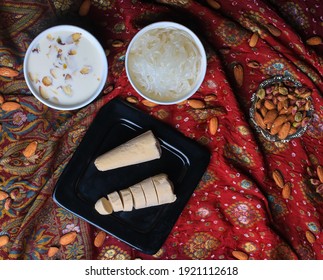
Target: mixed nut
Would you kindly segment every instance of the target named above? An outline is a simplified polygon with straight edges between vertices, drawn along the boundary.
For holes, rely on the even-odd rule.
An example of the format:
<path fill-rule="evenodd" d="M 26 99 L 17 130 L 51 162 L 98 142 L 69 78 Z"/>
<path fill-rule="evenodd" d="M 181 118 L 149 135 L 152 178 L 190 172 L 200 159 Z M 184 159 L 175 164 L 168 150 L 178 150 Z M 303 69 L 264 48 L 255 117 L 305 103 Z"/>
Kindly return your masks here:
<path fill-rule="evenodd" d="M 253 104 L 250 113 L 251 119 L 256 126 L 268 140 L 277 141 L 286 141 L 300 135 L 305 132 L 306 127 L 310 121 L 313 108 L 311 96 L 312 93 L 310 89 L 302 86 L 298 86 L 289 80 L 285 80 L 281 77 L 278 82 L 268 84 L 267 86 L 259 87 L 253 98 Z"/>

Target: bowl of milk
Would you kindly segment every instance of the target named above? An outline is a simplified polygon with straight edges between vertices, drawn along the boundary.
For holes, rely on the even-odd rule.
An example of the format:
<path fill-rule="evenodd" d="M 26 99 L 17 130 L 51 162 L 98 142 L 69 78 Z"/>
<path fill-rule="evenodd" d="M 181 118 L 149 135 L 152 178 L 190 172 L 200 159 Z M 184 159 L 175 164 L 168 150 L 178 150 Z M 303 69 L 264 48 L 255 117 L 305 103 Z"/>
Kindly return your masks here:
<path fill-rule="evenodd" d="M 108 62 L 104 50 L 96 38 L 89 32 L 81 28 L 70 25 L 60 25 L 48 29 L 39 34 L 31 43 L 28 48 L 25 57 L 23 66 L 25 79 L 29 89 L 38 100 L 49 107 L 60 110 L 73 110 L 81 108 L 87 105 L 97 98 L 104 86 L 107 78 L 108 70 Z"/>
<path fill-rule="evenodd" d="M 204 80 L 207 64 L 207 60 L 205 50 L 199 38 L 188 28 L 180 24 L 173 22 L 162 21 L 148 25 L 142 29 L 133 37 L 127 49 L 125 60 L 125 66 L 128 79 L 135 91 L 144 98 L 158 104 L 167 105 L 180 103 L 193 95 L 199 88 Z"/>

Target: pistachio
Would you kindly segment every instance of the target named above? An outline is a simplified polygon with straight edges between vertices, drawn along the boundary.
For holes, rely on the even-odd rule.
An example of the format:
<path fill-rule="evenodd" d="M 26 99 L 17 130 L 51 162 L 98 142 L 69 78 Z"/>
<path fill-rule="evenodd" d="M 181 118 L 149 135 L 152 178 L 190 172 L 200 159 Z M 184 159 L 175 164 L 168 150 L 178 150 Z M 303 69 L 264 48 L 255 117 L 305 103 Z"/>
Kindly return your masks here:
<path fill-rule="evenodd" d="M 258 90 L 256 96 L 260 99 L 264 99 L 266 94 L 265 90 L 262 88 Z"/>
<path fill-rule="evenodd" d="M 72 35 L 72 39 L 74 42 L 78 42 L 79 41 L 81 37 L 81 33 L 73 33 Z"/>

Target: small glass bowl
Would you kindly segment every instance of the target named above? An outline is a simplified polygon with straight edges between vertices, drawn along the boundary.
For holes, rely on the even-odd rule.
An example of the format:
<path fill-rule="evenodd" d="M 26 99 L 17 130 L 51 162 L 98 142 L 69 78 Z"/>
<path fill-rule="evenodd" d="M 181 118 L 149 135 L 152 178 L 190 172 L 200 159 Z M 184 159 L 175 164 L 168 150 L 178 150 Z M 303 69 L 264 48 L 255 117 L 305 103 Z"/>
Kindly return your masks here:
<path fill-rule="evenodd" d="M 251 100 L 252 104 L 249 111 L 250 120 L 256 131 L 262 135 L 266 140 L 274 142 L 286 142 L 299 137 L 304 134 L 312 118 L 313 112 L 314 111 L 313 102 L 311 95 L 307 96 L 311 91 L 305 87 L 303 87 L 301 83 L 292 77 L 288 76 L 277 75 L 271 78 L 267 79 L 260 83 L 256 92 L 253 93 Z M 266 124 L 264 128 L 264 123 L 259 124 L 256 120 L 255 114 L 259 113 L 264 120 L 264 111 L 262 114 L 260 110 L 264 105 L 265 99 L 277 104 L 272 110 L 277 110 L 278 116 L 280 111 L 277 108 L 278 96 L 287 100 L 288 107 L 292 107 L 292 113 L 291 111 L 285 113 L 290 120 L 291 126 L 296 128 L 294 132 L 289 134 L 284 138 L 278 137 L 278 134 L 271 133 L 271 124 Z M 295 90 L 300 94 L 295 94 Z M 307 94 L 302 93 L 304 90 Z M 281 89 L 281 92 L 277 91 Z"/>

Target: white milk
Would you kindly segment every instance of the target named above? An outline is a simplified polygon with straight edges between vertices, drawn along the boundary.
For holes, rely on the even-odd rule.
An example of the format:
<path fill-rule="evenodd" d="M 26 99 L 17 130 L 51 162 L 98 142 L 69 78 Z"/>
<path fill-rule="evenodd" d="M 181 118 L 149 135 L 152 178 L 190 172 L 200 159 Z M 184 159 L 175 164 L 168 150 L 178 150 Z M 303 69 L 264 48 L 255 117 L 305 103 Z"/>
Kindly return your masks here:
<path fill-rule="evenodd" d="M 71 105 L 81 103 L 85 101 L 97 90 L 100 85 L 103 69 L 103 63 L 100 58 L 100 54 L 95 47 L 82 33 L 62 32 L 56 32 L 43 37 L 33 48 L 27 63 L 28 75 L 32 85 L 42 98 L 52 103 L 57 104 Z"/>

